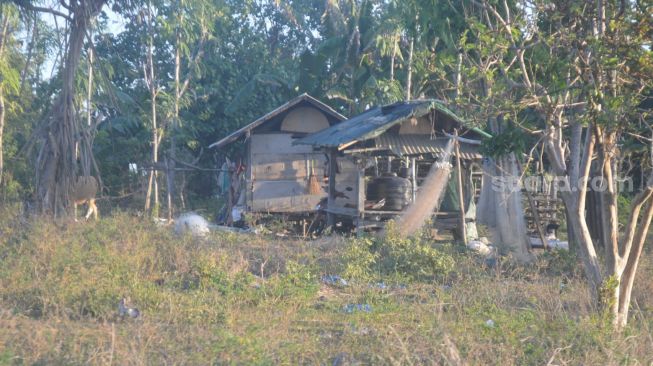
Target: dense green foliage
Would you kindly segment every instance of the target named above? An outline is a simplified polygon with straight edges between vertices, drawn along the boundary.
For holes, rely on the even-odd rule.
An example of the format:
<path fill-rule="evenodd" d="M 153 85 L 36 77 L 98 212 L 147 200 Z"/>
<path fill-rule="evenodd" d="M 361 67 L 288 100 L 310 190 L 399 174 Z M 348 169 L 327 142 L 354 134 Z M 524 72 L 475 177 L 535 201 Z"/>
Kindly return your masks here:
<path fill-rule="evenodd" d="M 177 1 L 129 2 L 129 6 L 120 7 L 113 3 L 106 7 L 92 27 L 91 39 L 84 48 L 77 82 L 80 119 L 85 121 L 90 49 L 94 49 L 91 92 L 91 114 L 98 127 L 94 150 L 108 196 L 123 196 L 137 192 L 136 199 L 143 196 L 144 178 L 129 173 L 130 162 L 142 168 L 150 165 L 151 101 L 144 73 L 148 43 L 152 38 L 158 125 L 162 145 L 159 151 L 162 158 L 168 154 L 173 143 L 184 161 L 196 160 L 203 167 L 214 168 L 224 154 L 205 150 L 208 145 L 300 93 L 307 92 L 331 105 L 344 114 L 353 114 L 370 106 L 404 99 L 406 94 L 410 41 L 416 46 L 411 60 L 412 95 L 448 98 L 455 66 L 451 64 L 458 36 L 464 27 L 463 19 L 447 4 L 366 0 L 348 1 L 213 1 L 196 1 Z M 30 132 L 41 123 L 51 97 L 58 91 L 63 50 L 59 48 L 66 35 L 60 24 L 41 20 L 48 16 L 27 9 L 10 33 L 25 46 L 13 45 L 14 59 L 12 71 L 20 71 L 21 97 L 10 100 L 14 109 L 7 117 L 6 152 L 8 181 L 2 186 L 6 196 L 11 190 L 13 199 L 31 192 L 32 175 L 27 174 L 38 150 L 30 147 Z M 210 172 L 190 172 L 177 179 L 177 184 L 190 191 L 192 197 L 204 197 L 213 193 L 214 178 Z M 177 100 L 175 94 L 175 50 L 179 50 L 181 81 L 189 80 L 187 92 Z M 154 18 L 151 24 L 146 21 L 146 13 L 152 6 Z M 177 101 L 180 107 L 178 117 L 173 109 Z M 440 17 L 447 18 L 446 22 L 434 21 Z M 14 13 L 17 6 L 8 4 Z M 116 28 L 116 22 L 125 26 Z"/>
<path fill-rule="evenodd" d="M 145 169 L 151 164 L 151 96 L 144 76 L 148 45 L 152 40 L 160 157 L 161 161 L 174 150 L 179 159 L 210 169 L 221 163 L 224 152 L 207 151 L 206 146 L 302 92 L 310 93 L 348 116 L 368 107 L 412 97 L 435 97 L 452 102 L 451 107 L 481 127 L 497 116 L 528 130 L 542 129 L 548 107 L 540 107 L 542 89 L 556 102 L 562 97 L 602 104 L 604 113 L 573 114 L 574 118 L 622 121 L 635 133 L 646 133 L 647 115 L 635 107 L 651 89 L 647 70 L 652 68 L 650 2 L 608 4 L 608 10 L 620 13 L 608 29 L 629 28 L 630 39 L 616 32 L 604 40 L 592 40 L 581 20 L 593 11 L 565 1 L 507 2 L 464 1 L 298 0 L 288 1 L 196 0 L 109 2 L 95 22 L 84 47 L 76 83 L 79 118 L 85 121 L 90 49 L 94 50 L 90 109 L 98 128 L 93 147 L 108 196 L 131 196 L 138 203 L 143 196 L 146 178 L 141 174 L 130 174 L 129 163 Z M 5 166 L 2 200 L 15 199 L 32 191 L 35 154 L 31 133 L 40 125 L 53 96 L 59 90 L 66 33 L 60 22 L 44 21 L 51 16 L 27 8 L 19 10 L 16 4 L 3 4 L 2 19 L 11 18 L 5 51 L 0 56 L 0 67 L 8 108 L 4 138 Z M 582 68 L 572 50 L 589 46 L 600 53 L 601 68 L 628 68 L 628 77 L 639 82 L 620 87 L 621 95 L 609 96 L 593 87 L 591 82 L 568 90 L 569 73 Z M 206 171 L 182 173 L 175 178 L 182 194 L 190 193 L 191 205 L 208 202 L 203 198 L 215 193 L 215 176 Z M 491 155 L 526 150 L 534 143 L 511 128 L 488 145 Z M 636 139 L 624 144 L 637 161 L 649 159 Z M 520 86 L 526 75 L 537 83 L 535 90 Z M 176 86 L 188 82 L 184 92 L 176 96 Z M 518 68 L 518 56 L 523 57 L 528 70 Z M 488 128 L 501 135 L 500 130 L 490 124 Z M 496 18 L 510 22 L 506 28 Z M 151 8 L 152 22 L 146 20 Z M 174 75 L 179 66 L 179 81 Z"/>

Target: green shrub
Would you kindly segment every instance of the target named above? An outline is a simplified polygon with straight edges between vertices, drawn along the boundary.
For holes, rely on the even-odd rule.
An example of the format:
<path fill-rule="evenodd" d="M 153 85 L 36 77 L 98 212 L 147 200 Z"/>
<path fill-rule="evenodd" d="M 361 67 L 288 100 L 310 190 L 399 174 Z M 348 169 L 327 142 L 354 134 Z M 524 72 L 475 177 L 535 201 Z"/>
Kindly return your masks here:
<path fill-rule="evenodd" d="M 374 267 L 380 254 L 374 249 L 376 242 L 372 237 L 362 237 L 360 238 L 353 238 L 348 242 L 348 246 L 344 254 L 345 264 L 345 269 L 343 275 L 348 278 L 370 281 L 374 276 Z"/>
<path fill-rule="evenodd" d="M 403 280 L 428 280 L 443 276 L 453 269 L 455 259 L 449 254 L 436 248 L 421 234 L 408 237 L 401 236 L 394 228 L 392 222 L 387 225 L 386 235 L 382 238 L 376 237 L 367 237 L 352 239 L 345 254 L 346 264 L 344 276 L 355 279 L 368 280 L 376 275 L 390 276 Z"/>
<path fill-rule="evenodd" d="M 303 298 L 309 298 L 315 294 L 318 288 L 317 281 L 317 276 L 311 266 L 302 264 L 295 261 L 290 260 L 285 263 L 285 273 L 271 278 L 265 286 L 270 293 L 280 298 L 296 297 Z"/>

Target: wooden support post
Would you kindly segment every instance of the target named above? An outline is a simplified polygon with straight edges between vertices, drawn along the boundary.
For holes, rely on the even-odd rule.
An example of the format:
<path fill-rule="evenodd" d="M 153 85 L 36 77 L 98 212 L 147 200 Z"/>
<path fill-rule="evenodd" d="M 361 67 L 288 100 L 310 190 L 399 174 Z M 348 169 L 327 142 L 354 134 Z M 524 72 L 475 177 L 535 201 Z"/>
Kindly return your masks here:
<path fill-rule="evenodd" d="M 379 174 L 378 159 L 377 157 L 374 157 L 374 171 L 375 177 L 379 177 Z"/>
<path fill-rule="evenodd" d="M 170 167 L 173 163 L 167 158 L 169 157 L 164 157 L 167 188 L 167 217 L 170 223 L 173 216 L 173 204 L 172 199 L 173 195 L 174 175 L 173 177 L 174 171 L 174 167 Z"/>
<path fill-rule="evenodd" d="M 254 161 L 253 156 L 252 150 L 252 146 L 251 131 L 246 132 L 247 147 L 246 178 L 245 200 L 245 204 L 248 211 L 252 209 L 254 196 L 253 197 L 254 185 L 254 178 L 255 180 L 254 171 L 252 165 Z M 231 210 L 230 213 L 231 216 Z"/>
<path fill-rule="evenodd" d="M 462 175 L 462 171 L 460 159 L 460 153 L 458 137 L 458 132 L 456 129 L 455 134 L 455 146 L 456 168 L 457 172 L 458 194 L 460 210 L 459 209 L 460 219 L 460 231 L 464 244 L 467 245 L 467 235 L 466 230 L 465 209 L 462 182 L 463 184 Z"/>
<path fill-rule="evenodd" d="M 327 207 L 330 211 L 335 207 L 336 191 L 337 160 L 337 148 L 331 148 L 329 152 L 329 174 L 328 197 L 328 202 Z M 335 227 L 335 214 L 329 211 L 327 215 L 327 225 L 333 228 Z"/>
<path fill-rule="evenodd" d="M 363 220 L 364 220 L 365 202 L 365 194 L 366 196 L 365 187 L 365 173 L 364 166 L 362 167 L 358 163 L 356 164 L 357 170 L 357 215 L 356 232 L 357 236 L 361 236 L 362 232 L 360 228 Z"/>
<path fill-rule="evenodd" d="M 412 202 L 415 202 L 416 198 L 417 188 L 417 175 L 416 158 L 412 158 L 411 161 L 410 173 L 412 184 Z"/>
<path fill-rule="evenodd" d="M 230 178 L 230 186 L 228 187 L 227 200 L 227 218 L 226 222 L 227 226 L 231 226 L 233 223 L 233 218 L 232 213 L 233 207 L 235 203 L 233 202 L 234 192 L 233 188 L 234 186 L 234 180 L 233 182 L 234 176 L 233 171 L 231 165 L 229 165 L 229 169 L 227 173 L 225 174 L 229 174 Z"/>
<path fill-rule="evenodd" d="M 388 156 L 387 160 L 388 162 L 387 169 L 387 173 L 391 173 L 392 171 L 392 162 L 393 158 L 392 156 Z"/>

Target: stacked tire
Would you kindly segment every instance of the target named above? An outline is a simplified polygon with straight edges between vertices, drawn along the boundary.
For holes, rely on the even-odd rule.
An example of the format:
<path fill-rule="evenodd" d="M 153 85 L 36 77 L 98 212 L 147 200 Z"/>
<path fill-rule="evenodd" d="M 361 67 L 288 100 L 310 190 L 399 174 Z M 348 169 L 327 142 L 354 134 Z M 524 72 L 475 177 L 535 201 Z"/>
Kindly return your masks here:
<path fill-rule="evenodd" d="M 400 211 L 410 203 L 412 185 L 409 179 L 399 177 L 394 173 L 387 173 L 382 176 L 374 179 L 368 184 L 366 194 L 368 200 L 377 202 L 383 199 L 387 200 L 381 210 L 394 211 Z"/>

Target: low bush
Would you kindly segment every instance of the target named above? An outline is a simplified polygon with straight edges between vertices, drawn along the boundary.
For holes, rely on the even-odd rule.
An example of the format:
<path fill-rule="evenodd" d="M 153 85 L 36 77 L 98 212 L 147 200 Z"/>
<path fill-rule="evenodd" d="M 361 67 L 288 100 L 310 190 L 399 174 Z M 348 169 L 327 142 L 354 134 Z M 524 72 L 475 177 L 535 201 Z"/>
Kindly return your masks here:
<path fill-rule="evenodd" d="M 454 258 L 446 251 L 436 248 L 433 243 L 420 234 L 408 237 L 403 237 L 396 232 L 392 222 L 387 227 L 385 237 L 374 237 L 370 236 L 351 239 L 345 254 L 346 264 L 344 275 L 349 278 L 367 280 L 385 276 L 389 276 L 401 281 L 431 280 L 442 277 L 450 272 L 454 266 Z"/>

